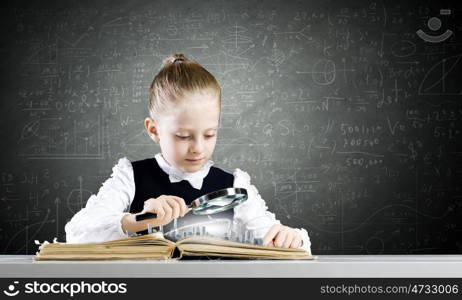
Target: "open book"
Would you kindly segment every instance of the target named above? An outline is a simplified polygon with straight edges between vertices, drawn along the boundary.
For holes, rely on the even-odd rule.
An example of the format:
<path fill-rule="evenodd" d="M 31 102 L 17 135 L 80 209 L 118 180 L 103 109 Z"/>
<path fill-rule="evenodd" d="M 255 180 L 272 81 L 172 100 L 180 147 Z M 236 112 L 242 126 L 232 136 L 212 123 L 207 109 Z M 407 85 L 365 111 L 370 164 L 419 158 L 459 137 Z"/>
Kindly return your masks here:
<path fill-rule="evenodd" d="M 103 242 L 98 243 L 76 244 L 62 243 L 54 241 L 53 243 L 45 242 L 39 246 L 39 251 L 34 258 L 36 260 L 112 260 L 127 259 L 131 260 L 136 259 L 180 259 L 184 256 L 231 257 L 231 258 L 274 259 L 313 259 L 310 253 L 302 249 L 270 247 L 235 242 L 212 237 L 202 236 L 198 236 L 188 237 L 177 241 L 176 243 L 164 238 L 162 234 L 158 232 L 149 234 Z"/>

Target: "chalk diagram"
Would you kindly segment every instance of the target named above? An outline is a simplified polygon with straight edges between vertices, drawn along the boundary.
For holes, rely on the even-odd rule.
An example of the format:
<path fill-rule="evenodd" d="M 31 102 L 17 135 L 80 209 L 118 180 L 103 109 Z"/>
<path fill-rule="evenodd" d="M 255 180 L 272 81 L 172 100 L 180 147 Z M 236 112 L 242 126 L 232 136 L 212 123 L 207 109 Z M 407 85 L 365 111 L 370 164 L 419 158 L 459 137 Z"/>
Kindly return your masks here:
<path fill-rule="evenodd" d="M 401 58 L 410 56 L 415 54 L 416 50 L 416 44 L 408 40 L 400 40 L 400 41 L 393 43 L 391 47 L 391 53 L 396 57 L 397 57 Z"/>
<path fill-rule="evenodd" d="M 459 78 L 462 71 L 462 61 L 461 63 L 462 54 L 442 59 L 431 67 L 425 75 L 419 87 L 418 92 L 419 95 L 462 95 L 462 89 L 459 83 Z"/>
<path fill-rule="evenodd" d="M 34 240 L 37 235 L 41 231 L 45 224 L 49 223 L 53 223 L 56 221 L 53 219 L 49 219 L 50 213 L 50 209 L 48 209 L 46 214 L 41 221 L 25 225 L 22 229 L 18 230 L 6 243 L 3 253 L 23 253 L 22 249 L 26 248 L 26 254 L 28 251 L 27 246 Z M 23 246 L 18 249 L 13 250 L 11 247 L 16 240 L 20 241 L 20 243 L 23 243 Z M 29 221 L 29 216 L 27 215 L 25 220 Z M 35 230 L 30 235 L 30 231 Z"/>
<path fill-rule="evenodd" d="M 310 30 L 311 32 L 311 25 L 307 25 L 301 29 L 297 31 L 276 32 L 274 32 L 274 35 L 283 35 L 287 36 L 289 40 L 292 39 L 302 40 L 310 42 L 310 43 L 314 41 L 312 36 L 311 35 Z"/>
<path fill-rule="evenodd" d="M 31 121 L 24 125 L 18 143 L 21 148 L 18 155 L 32 159 L 42 159 L 46 158 L 51 159 L 96 158 L 102 158 L 102 134 L 101 121 L 99 117 L 96 122 L 80 122 L 74 121 L 72 129 L 68 130 L 61 125 L 62 117 L 56 118 L 43 118 Z"/>
<path fill-rule="evenodd" d="M 57 35 L 56 38 L 55 43 L 47 45 L 41 47 L 36 50 L 25 59 L 21 64 L 30 65 L 51 65 L 59 63 L 60 58 L 67 57 L 72 57 L 76 56 L 83 57 L 88 57 L 92 56 L 92 48 L 78 48 L 77 45 L 84 39 L 89 37 L 94 29 L 92 26 L 89 26 L 86 31 L 73 41 L 69 41 Z"/>
<path fill-rule="evenodd" d="M 365 243 L 366 254 L 381 254 L 385 249 L 385 241 L 381 238 L 377 236 L 371 236 Z"/>
<path fill-rule="evenodd" d="M 273 48 L 269 57 L 268 58 L 269 64 L 274 67 L 279 67 L 286 59 L 284 52 L 277 48 Z"/>
<path fill-rule="evenodd" d="M 336 73 L 336 68 L 335 63 L 331 60 L 326 59 L 322 59 L 320 60 L 314 64 L 312 73 L 311 74 L 314 82 L 319 85 L 327 85 L 331 84 L 335 81 Z"/>
<path fill-rule="evenodd" d="M 69 193 L 66 199 L 67 208 L 74 214 L 81 210 L 85 205 L 87 201 L 83 199 L 88 199 L 92 194 L 91 190 L 83 189 L 82 185 L 83 181 L 83 177 L 82 176 L 78 176 L 79 187 L 76 189 L 72 189 Z"/>
<path fill-rule="evenodd" d="M 135 131 L 131 134 L 129 134 L 124 138 L 120 141 L 121 154 L 119 155 L 124 155 L 124 153 L 130 153 L 135 156 L 142 156 L 151 151 L 153 147 L 159 147 L 148 135 L 144 128 Z"/>
<path fill-rule="evenodd" d="M 340 72 L 346 73 L 347 72 L 354 72 L 356 69 L 346 69 L 348 68 L 337 69 L 336 65 L 334 61 L 329 59 L 321 59 L 316 62 L 313 65 L 312 71 L 296 71 L 296 74 L 310 74 L 314 82 L 318 85 L 325 86 L 330 85 L 335 82 L 337 73 Z M 345 61 L 342 61 L 344 65 L 345 65 Z"/>
<path fill-rule="evenodd" d="M 251 37 L 245 35 L 246 31 L 248 30 L 244 27 L 242 26 L 238 26 L 237 24 L 232 27 L 226 29 L 227 34 L 225 37 L 222 42 L 226 47 L 228 49 L 229 47 L 233 47 L 235 49 L 240 49 L 242 52 L 242 48 L 249 49 L 248 44 L 253 44 L 253 41 Z"/>
<path fill-rule="evenodd" d="M 247 70 L 249 67 L 249 60 L 238 56 L 229 54 L 224 51 L 220 51 L 218 54 L 201 58 L 200 60 L 202 65 L 213 73 L 217 73 L 223 76 L 227 75 L 229 73 L 239 70 Z"/>
<path fill-rule="evenodd" d="M 272 184 L 274 187 L 273 193 L 277 210 L 284 214 L 289 220 L 294 216 L 302 214 L 303 210 L 303 203 L 309 201 L 310 195 L 315 195 L 320 186 L 321 181 L 317 180 L 293 180 L 298 176 L 296 171 L 293 174 L 289 175 L 285 181 L 273 181 Z M 321 167 L 314 167 L 315 169 L 319 169 L 319 172 L 324 173 L 325 169 Z M 290 206 L 286 205 L 290 202 Z"/>
<path fill-rule="evenodd" d="M 24 64 L 38 65 L 43 64 L 57 64 L 58 62 L 58 48 L 56 42 L 55 44 L 47 45 L 38 49 L 34 52 L 27 58 L 21 63 Z"/>

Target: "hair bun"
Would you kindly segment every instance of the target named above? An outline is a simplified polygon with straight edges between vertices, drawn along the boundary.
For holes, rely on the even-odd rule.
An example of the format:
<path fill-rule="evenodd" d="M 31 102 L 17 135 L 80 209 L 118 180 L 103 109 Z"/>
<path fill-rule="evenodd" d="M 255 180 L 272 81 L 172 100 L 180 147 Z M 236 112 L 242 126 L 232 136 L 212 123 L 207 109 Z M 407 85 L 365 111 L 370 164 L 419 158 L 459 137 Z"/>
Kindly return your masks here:
<path fill-rule="evenodd" d="M 183 54 L 171 54 L 164 59 L 162 67 L 165 67 L 169 65 L 174 64 L 177 62 L 188 61 L 188 57 L 187 59 Z"/>
<path fill-rule="evenodd" d="M 171 54 L 164 58 L 162 67 L 155 76 L 149 88 L 149 99 L 148 108 L 150 116 L 155 119 L 159 117 L 170 109 L 170 105 L 176 105 L 179 103 L 190 103 L 190 97 L 185 97 L 186 94 L 192 92 L 205 91 L 216 97 L 218 104 L 221 104 L 221 89 L 215 77 L 195 60 L 186 58 L 183 54 Z"/>

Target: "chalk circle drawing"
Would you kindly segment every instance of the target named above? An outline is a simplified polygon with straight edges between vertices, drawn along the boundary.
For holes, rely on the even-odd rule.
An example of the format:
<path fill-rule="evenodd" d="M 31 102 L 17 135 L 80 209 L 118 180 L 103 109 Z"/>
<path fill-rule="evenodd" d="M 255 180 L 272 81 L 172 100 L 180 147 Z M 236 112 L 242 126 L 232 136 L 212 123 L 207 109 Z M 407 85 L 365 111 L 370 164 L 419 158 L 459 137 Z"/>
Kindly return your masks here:
<path fill-rule="evenodd" d="M 407 40 L 401 40 L 391 45 L 391 50 L 392 54 L 396 57 L 406 57 L 415 54 L 416 49 L 416 45 L 412 42 Z"/>
<path fill-rule="evenodd" d="M 326 59 L 322 59 L 315 63 L 313 68 L 313 72 L 311 72 L 314 82 L 320 85 L 327 85 L 331 84 L 335 81 L 336 73 L 336 68 L 335 64 L 332 60 Z"/>
<path fill-rule="evenodd" d="M 30 138 L 38 135 L 38 133 L 40 126 L 40 120 L 35 120 L 33 121 L 28 123 L 23 127 L 20 140 L 22 140 Z"/>
<path fill-rule="evenodd" d="M 272 49 L 272 53 L 271 54 L 268 58 L 270 65 L 277 67 L 281 65 L 285 60 L 286 58 L 284 52 L 278 49 Z"/>
<path fill-rule="evenodd" d="M 377 237 L 371 237 L 366 241 L 365 246 L 367 254 L 379 254 L 383 252 L 384 248 L 384 242 L 381 238 Z"/>
<path fill-rule="evenodd" d="M 68 210 L 75 214 L 78 212 L 85 206 L 84 199 L 88 199 L 91 195 L 91 191 L 84 189 L 83 189 L 82 185 L 83 181 L 83 177 L 82 176 L 78 176 L 79 185 L 79 189 L 73 189 L 70 191 L 66 200 Z"/>

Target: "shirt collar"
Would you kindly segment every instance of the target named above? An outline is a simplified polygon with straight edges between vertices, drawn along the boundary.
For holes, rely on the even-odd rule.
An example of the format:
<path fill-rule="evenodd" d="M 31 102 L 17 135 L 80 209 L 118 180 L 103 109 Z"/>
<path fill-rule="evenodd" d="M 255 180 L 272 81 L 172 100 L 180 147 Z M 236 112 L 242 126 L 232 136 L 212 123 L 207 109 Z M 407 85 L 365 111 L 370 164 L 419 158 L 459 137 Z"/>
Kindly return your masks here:
<path fill-rule="evenodd" d="M 203 180 L 208 174 L 211 167 L 214 163 L 212 160 L 208 160 L 204 166 L 199 170 L 195 172 L 191 173 L 182 171 L 170 165 L 164 158 L 161 153 L 155 154 L 155 158 L 159 166 L 165 173 L 169 175 L 169 179 L 171 183 L 179 182 L 185 180 L 189 182 L 193 188 L 200 190 L 202 188 Z"/>

